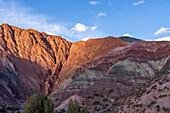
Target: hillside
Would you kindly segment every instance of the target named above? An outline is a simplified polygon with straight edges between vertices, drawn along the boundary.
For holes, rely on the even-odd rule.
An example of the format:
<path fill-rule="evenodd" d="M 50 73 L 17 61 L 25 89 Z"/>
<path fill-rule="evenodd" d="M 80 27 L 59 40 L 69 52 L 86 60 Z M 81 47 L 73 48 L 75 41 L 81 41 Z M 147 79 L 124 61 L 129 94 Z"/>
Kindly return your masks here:
<path fill-rule="evenodd" d="M 170 42 L 158 42 L 138 41 L 140 42 L 135 42 L 125 47 L 121 47 L 113 50 L 107 54 L 99 58 L 88 63 L 77 69 L 75 74 L 72 79 L 70 79 L 68 83 L 63 85 L 57 90 L 52 93 L 50 97 L 51 97 L 56 105 L 56 107 L 62 104 L 62 102 L 70 97 L 74 96 L 78 96 L 82 99 L 81 103 L 88 106 L 89 110 L 92 112 L 102 112 L 106 111 L 110 109 L 113 103 L 118 103 L 122 101 L 130 95 L 134 93 L 135 91 L 146 83 L 146 81 L 152 79 L 155 75 L 155 73 L 162 70 L 166 66 L 170 64 Z M 63 109 L 60 107 L 58 107 L 58 110 Z"/>
<path fill-rule="evenodd" d="M 134 112 L 139 113 L 143 112 L 158 113 L 169 113 L 170 111 L 170 105 L 169 107 L 170 99 L 169 101 L 170 95 L 170 74 L 170 64 L 168 68 L 168 66 L 163 70 L 161 72 L 157 72 L 155 76 L 152 80 L 147 82 L 146 85 L 143 86 L 139 89 L 132 95 L 126 99 L 127 100 L 123 102 L 122 105 L 118 106 L 119 107 L 114 108 L 114 112 L 118 113 L 123 112 L 130 113 Z"/>

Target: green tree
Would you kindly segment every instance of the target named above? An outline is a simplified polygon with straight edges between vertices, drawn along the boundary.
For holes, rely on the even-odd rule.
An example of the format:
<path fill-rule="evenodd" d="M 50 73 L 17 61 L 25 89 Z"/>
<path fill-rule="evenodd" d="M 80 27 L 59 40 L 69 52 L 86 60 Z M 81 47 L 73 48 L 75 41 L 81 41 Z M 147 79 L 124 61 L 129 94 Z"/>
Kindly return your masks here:
<path fill-rule="evenodd" d="M 43 94 L 39 96 L 40 95 L 35 94 L 34 95 L 30 97 L 31 98 L 27 100 L 25 105 L 24 108 L 24 113 L 53 113 L 54 111 L 54 106 L 52 100 L 47 98 L 47 97 L 43 95 Z"/>
<path fill-rule="evenodd" d="M 80 112 L 81 113 L 89 113 L 87 109 L 88 108 L 83 106 Z"/>
<path fill-rule="evenodd" d="M 72 98 L 71 100 L 70 98 L 68 106 L 68 110 L 67 113 L 89 113 L 86 106 L 85 108 L 84 106 L 81 108 L 78 101 L 76 100 L 73 102 Z"/>
<path fill-rule="evenodd" d="M 80 108 L 79 104 L 77 100 L 76 99 L 74 103 L 72 99 L 70 99 L 69 102 L 68 106 L 68 110 L 67 113 L 79 113 L 80 109 Z"/>

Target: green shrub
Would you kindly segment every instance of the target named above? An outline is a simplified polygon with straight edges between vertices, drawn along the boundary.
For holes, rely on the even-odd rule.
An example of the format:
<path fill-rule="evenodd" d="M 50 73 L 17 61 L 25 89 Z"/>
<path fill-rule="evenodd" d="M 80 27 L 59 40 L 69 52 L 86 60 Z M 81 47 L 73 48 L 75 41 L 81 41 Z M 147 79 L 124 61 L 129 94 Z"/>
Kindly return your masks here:
<path fill-rule="evenodd" d="M 72 98 L 71 100 L 70 98 L 68 106 L 68 110 L 67 113 L 79 113 L 80 111 L 80 107 L 78 101 L 76 100 L 73 102 Z"/>
<path fill-rule="evenodd" d="M 110 89 L 109 92 L 110 93 L 114 92 L 114 89 Z"/>
<path fill-rule="evenodd" d="M 97 93 L 92 94 L 95 96 L 99 96 L 99 94 Z"/>
<path fill-rule="evenodd" d="M 156 101 L 152 101 L 146 106 L 150 108 L 153 104 L 156 104 Z"/>
<path fill-rule="evenodd" d="M 170 109 L 163 107 L 162 109 L 166 112 L 170 113 L 168 112 L 170 112 Z"/>
<path fill-rule="evenodd" d="M 103 94 L 104 93 L 100 93 L 100 97 L 104 98 L 102 97 L 104 97 Z"/>
<path fill-rule="evenodd" d="M 164 95 L 160 95 L 159 98 L 162 98 L 168 96 L 166 94 Z"/>
<path fill-rule="evenodd" d="M 160 110 L 160 106 L 158 104 L 156 107 L 156 111 L 159 112 Z"/>
<path fill-rule="evenodd" d="M 158 92 L 163 92 L 165 90 L 161 89 L 158 89 Z"/>
<path fill-rule="evenodd" d="M 109 99 L 105 98 L 101 101 L 107 102 L 108 100 Z"/>
<path fill-rule="evenodd" d="M 60 99 L 56 98 L 55 101 L 58 101 Z"/>
<path fill-rule="evenodd" d="M 12 107 L 8 107 L 6 108 L 10 111 L 15 111 L 13 112 L 20 110 L 20 108 L 16 106 L 10 106 Z"/>
<path fill-rule="evenodd" d="M 34 94 L 34 95 L 30 97 L 31 98 L 27 100 L 25 105 L 24 108 L 24 113 L 53 113 L 54 109 L 54 106 L 52 100 L 47 98 L 47 97 L 43 95 L 43 94 L 39 96 L 36 94 Z"/>
<path fill-rule="evenodd" d="M 97 101 L 93 102 L 93 105 L 97 105 L 101 102 L 100 101 Z"/>
<path fill-rule="evenodd" d="M 151 90 L 152 89 L 156 90 L 157 86 L 158 85 L 156 85 L 152 86 Z"/>
<path fill-rule="evenodd" d="M 152 91 L 150 90 L 145 93 L 148 94 Z"/>
<path fill-rule="evenodd" d="M 158 82 L 160 86 L 161 84 L 162 86 L 163 82 Z"/>
<path fill-rule="evenodd" d="M 142 103 L 141 104 L 137 104 L 134 106 L 138 107 L 142 107 Z"/>

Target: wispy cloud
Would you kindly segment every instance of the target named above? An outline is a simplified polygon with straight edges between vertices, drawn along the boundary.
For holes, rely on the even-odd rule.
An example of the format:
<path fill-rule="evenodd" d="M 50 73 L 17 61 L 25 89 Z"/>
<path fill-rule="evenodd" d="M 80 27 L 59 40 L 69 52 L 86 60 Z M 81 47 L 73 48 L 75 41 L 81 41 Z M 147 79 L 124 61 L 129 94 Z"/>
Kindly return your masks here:
<path fill-rule="evenodd" d="M 101 16 L 107 16 L 105 15 L 107 14 L 102 12 L 98 14 L 97 17 L 98 18 Z"/>
<path fill-rule="evenodd" d="M 142 0 L 138 2 L 134 2 L 133 5 L 136 6 L 140 5 L 141 4 L 145 3 L 145 0 Z"/>
<path fill-rule="evenodd" d="M 161 28 L 154 33 L 155 36 L 161 34 L 170 33 L 170 28 L 161 27 Z"/>
<path fill-rule="evenodd" d="M 90 1 L 89 4 L 91 5 L 95 5 L 100 4 L 100 2 L 94 1 Z"/>
<path fill-rule="evenodd" d="M 5 23 L 27 29 L 30 28 L 43 32 L 47 32 L 45 33 L 56 35 L 63 36 L 67 39 L 75 41 L 76 40 L 80 40 L 84 38 L 85 37 L 102 37 L 105 35 L 104 33 L 100 31 L 96 31 L 95 28 L 91 28 L 91 27 L 86 28 L 87 26 L 84 28 L 79 29 L 79 31 L 82 31 L 88 29 L 86 32 L 86 33 L 81 32 L 77 32 L 71 29 L 70 26 L 71 23 L 54 23 L 50 22 L 50 19 L 52 18 L 47 18 L 49 17 L 43 15 L 35 14 L 32 12 L 32 8 L 28 7 L 23 7 L 23 5 L 18 2 L 7 2 L 4 0 L 0 0 L 0 24 Z"/>
<path fill-rule="evenodd" d="M 166 36 L 161 38 L 155 39 L 155 41 L 170 41 L 170 36 Z"/>
<path fill-rule="evenodd" d="M 93 30 L 93 31 L 97 29 L 97 26 L 93 26 L 92 28 L 91 26 L 91 30 Z"/>

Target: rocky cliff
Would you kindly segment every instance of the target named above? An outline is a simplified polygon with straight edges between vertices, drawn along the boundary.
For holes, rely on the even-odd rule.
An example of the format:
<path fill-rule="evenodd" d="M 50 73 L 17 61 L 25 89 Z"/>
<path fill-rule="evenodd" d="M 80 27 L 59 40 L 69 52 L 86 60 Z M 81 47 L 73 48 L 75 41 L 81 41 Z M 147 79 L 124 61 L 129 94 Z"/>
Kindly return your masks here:
<path fill-rule="evenodd" d="M 5 89 L 8 93 L 10 89 L 11 91 L 11 95 L 17 95 L 23 98 L 25 98 L 33 94 L 34 93 L 43 93 L 47 94 L 50 92 L 50 88 L 52 84 L 53 83 L 49 81 L 56 80 L 58 77 L 58 73 L 61 71 L 62 65 L 67 59 L 69 55 L 71 46 L 72 43 L 63 39 L 62 37 L 56 36 L 47 35 L 46 33 L 40 32 L 30 29 L 26 30 L 6 24 L 2 24 L 0 27 L 0 48 L 1 56 L 0 60 L 2 69 L 1 78 L 1 85 L 4 87 L 8 88 L 9 90 Z M 10 75 L 8 73 L 13 76 L 9 82 L 7 78 L 5 77 Z M 13 86 L 10 81 L 17 82 L 14 86 Z M 5 69 L 6 76 L 2 76 L 4 75 L 3 69 Z M 16 87 L 14 88 L 10 88 L 10 86 Z M 21 85 L 17 85 L 17 83 L 20 84 Z M 14 91 L 12 90 L 17 89 Z"/>

